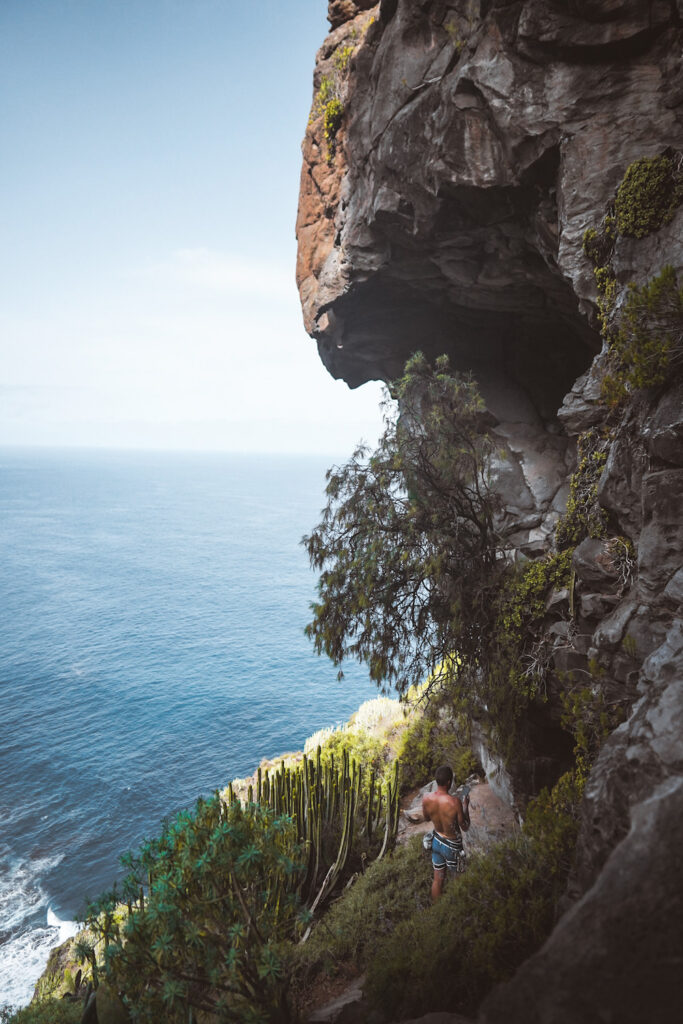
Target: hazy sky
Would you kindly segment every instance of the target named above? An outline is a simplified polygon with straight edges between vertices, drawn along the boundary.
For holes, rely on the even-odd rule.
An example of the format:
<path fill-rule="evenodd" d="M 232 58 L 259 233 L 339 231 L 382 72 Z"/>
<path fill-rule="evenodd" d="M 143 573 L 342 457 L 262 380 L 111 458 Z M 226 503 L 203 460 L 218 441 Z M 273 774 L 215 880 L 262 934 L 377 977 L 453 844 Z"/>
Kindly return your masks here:
<path fill-rule="evenodd" d="M 360 437 L 377 437 L 379 384 L 352 391 L 328 376 L 303 328 L 294 279 L 296 210 L 302 139 L 310 106 L 315 52 L 327 32 L 326 0 L 0 0 L 0 444 L 59 444 L 347 453 Z"/>

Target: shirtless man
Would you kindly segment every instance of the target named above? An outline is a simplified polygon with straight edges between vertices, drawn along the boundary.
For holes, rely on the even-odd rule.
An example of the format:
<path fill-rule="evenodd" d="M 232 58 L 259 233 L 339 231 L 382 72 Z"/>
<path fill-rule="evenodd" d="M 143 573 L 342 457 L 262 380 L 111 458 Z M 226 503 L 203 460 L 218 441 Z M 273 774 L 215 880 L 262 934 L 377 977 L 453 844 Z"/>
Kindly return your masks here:
<path fill-rule="evenodd" d="M 462 849 L 462 840 L 461 831 L 466 831 L 470 828 L 469 807 L 469 795 L 465 796 L 464 805 L 458 797 L 451 796 L 449 792 L 453 779 L 453 773 L 450 767 L 444 765 L 438 768 L 435 777 L 437 788 L 435 792 L 426 794 L 423 799 L 422 808 L 425 819 L 431 821 L 434 826 L 432 849 L 432 862 L 434 874 L 431 890 L 431 896 L 433 903 L 439 898 L 442 892 L 447 870 L 455 871 L 457 867 L 457 858 Z"/>

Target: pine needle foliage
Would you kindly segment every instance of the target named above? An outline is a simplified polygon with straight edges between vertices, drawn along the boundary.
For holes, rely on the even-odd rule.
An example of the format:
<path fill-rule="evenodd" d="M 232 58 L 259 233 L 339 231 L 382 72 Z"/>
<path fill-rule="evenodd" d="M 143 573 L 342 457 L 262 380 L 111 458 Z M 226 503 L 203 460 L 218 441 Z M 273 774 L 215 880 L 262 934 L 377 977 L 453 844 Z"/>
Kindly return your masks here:
<path fill-rule="evenodd" d="M 493 443 L 483 429 L 484 407 L 473 379 L 452 373 L 446 356 L 438 358 L 433 368 L 419 352 L 406 365 L 403 377 L 393 384 L 385 401 L 385 429 L 374 452 L 361 445 L 346 464 L 327 472 L 327 504 L 320 523 L 304 541 L 313 567 L 320 571 L 317 602 L 312 605 L 313 617 L 306 630 L 318 653 L 326 653 L 338 667 L 349 657 L 367 663 L 372 678 L 384 690 L 394 687 L 400 694 L 428 678 L 437 689 L 455 663 L 452 654 L 458 652 L 457 666 L 474 664 L 482 650 L 482 626 L 490 615 L 499 562 L 499 544 L 494 522 L 498 503 L 487 478 Z"/>

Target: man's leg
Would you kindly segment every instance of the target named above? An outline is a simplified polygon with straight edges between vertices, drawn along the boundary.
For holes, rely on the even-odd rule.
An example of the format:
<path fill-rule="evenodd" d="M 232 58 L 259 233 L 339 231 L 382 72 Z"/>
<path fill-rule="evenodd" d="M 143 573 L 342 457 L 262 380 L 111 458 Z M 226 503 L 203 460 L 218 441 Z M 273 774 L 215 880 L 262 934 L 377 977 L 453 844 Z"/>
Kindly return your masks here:
<path fill-rule="evenodd" d="M 442 894 L 446 872 L 445 865 L 443 869 L 434 869 L 434 873 L 431 891 L 431 896 L 432 902 L 436 902 Z"/>

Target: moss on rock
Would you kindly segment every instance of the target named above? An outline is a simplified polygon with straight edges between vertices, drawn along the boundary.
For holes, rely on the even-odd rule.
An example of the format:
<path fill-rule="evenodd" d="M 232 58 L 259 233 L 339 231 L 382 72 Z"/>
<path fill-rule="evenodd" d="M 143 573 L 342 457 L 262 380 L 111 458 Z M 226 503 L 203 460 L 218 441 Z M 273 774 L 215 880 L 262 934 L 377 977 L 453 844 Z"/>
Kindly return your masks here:
<path fill-rule="evenodd" d="M 675 160 L 665 154 L 654 157 L 642 157 L 629 166 L 617 190 L 615 202 L 616 226 L 621 235 L 642 238 L 670 222 L 683 199 L 683 176 Z"/>

